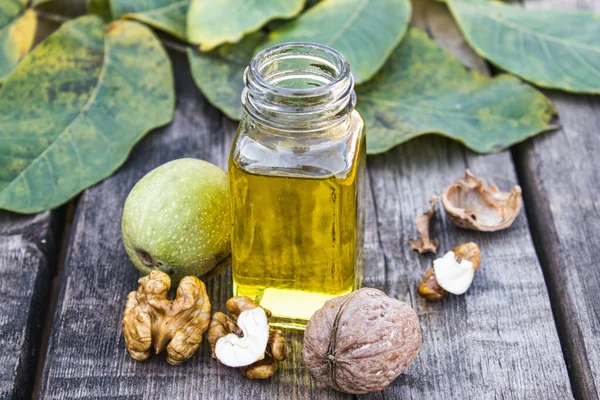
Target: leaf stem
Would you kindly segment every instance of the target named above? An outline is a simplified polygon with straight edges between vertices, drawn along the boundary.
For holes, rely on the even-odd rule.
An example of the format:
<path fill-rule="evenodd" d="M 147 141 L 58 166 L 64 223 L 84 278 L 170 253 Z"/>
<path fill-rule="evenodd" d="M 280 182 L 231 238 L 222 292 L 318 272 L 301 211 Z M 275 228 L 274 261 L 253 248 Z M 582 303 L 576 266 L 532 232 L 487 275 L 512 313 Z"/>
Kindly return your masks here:
<path fill-rule="evenodd" d="M 161 42 L 165 47 L 180 53 L 185 54 L 187 53 L 187 48 L 191 47 L 180 42 L 179 42 L 168 39 L 166 39 L 160 35 L 159 34 L 159 39 Z"/>
<path fill-rule="evenodd" d="M 45 20 L 53 22 L 62 23 L 66 22 L 73 19 L 59 14 L 43 11 L 36 9 L 35 11 L 38 16 L 39 17 Z"/>

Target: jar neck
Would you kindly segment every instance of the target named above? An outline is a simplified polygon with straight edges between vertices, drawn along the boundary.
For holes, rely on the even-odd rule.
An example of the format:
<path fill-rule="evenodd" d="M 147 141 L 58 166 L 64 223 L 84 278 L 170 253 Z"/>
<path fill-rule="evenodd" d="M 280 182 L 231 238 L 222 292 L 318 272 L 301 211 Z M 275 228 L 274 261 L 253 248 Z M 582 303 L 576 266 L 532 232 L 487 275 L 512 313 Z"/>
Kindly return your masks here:
<path fill-rule="evenodd" d="M 276 135 L 286 136 L 322 132 L 347 121 L 350 114 L 354 109 L 356 101 L 354 89 L 354 79 L 347 62 L 339 52 L 326 46 L 312 43 L 287 43 L 266 49 L 257 54 L 246 69 L 244 75 L 245 88 L 242 94 L 242 104 L 254 123 L 261 125 L 269 131 Z"/>

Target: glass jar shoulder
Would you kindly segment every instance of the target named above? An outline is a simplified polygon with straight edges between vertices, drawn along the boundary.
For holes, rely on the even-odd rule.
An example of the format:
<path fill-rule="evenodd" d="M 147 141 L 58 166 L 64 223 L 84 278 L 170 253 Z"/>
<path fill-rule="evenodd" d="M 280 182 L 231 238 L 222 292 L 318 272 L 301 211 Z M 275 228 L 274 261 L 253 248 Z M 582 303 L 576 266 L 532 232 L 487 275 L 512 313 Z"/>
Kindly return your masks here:
<path fill-rule="evenodd" d="M 357 111 L 353 111 L 348 117 L 347 121 L 335 127 L 317 133 L 275 134 L 271 131 L 266 131 L 253 122 L 250 117 L 244 116 L 239 126 L 230 157 L 230 168 L 234 165 L 238 168 L 256 174 L 321 178 L 330 176 L 345 177 L 353 168 L 358 159 L 361 146 L 364 147 L 365 135 L 364 122 L 361 116 Z"/>

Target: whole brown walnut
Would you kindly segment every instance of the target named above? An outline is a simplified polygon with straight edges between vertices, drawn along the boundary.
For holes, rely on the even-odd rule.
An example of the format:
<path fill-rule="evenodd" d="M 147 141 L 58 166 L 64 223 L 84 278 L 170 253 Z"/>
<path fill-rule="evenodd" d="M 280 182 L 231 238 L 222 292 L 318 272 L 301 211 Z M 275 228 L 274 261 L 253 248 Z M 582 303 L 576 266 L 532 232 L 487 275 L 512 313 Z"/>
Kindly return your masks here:
<path fill-rule="evenodd" d="M 139 279 L 140 286 L 137 291 L 131 292 L 128 296 L 122 322 L 126 345 L 131 356 L 137 360 L 144 360 L 149 357 L 151 347 L 157 355 L 167 349 L 167 363 L 174 365 L 179 364 L 191 357 L 199 347 L 204 333 L 207 329 L 210 321 L 210 304 L 204 283 L 194 276 L 187 276 L 180 281 L 175 299 L 170 301 L 167 297 L 171 284 L 171 279 L 167 274 L 158 270 L 152 270 L 150 274 Z"/>
<path fill-rule="evenodd" d="M 310 318 L 305 332 L 303 354 L 304 361 L 313 376 L 319 381 L 343 392 L 358 394 L 381 390 L 387 386 L 409 365 L 419 352 L 421 341 L 420 325 L 416 313 L 408 304 L 387 296 L 377 289 L 365 288 L 330 300 Z"/>

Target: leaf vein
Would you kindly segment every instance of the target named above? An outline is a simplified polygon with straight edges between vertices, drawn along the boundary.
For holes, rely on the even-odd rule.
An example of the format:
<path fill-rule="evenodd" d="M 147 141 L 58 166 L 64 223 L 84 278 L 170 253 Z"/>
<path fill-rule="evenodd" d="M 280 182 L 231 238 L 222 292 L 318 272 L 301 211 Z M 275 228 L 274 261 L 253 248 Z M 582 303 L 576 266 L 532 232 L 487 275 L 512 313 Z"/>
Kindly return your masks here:
<path fill-rule="evenodd" d="M 469 8 L 479 15 L 483 15 L 485 18 L 489 18 L 514 29 L 518 31 L 522 31 L 537 36 L 547 38 L 547 40 L 561 43 L 565 45 L 573 45 L 579 47 L 585 48 L 591 51 L 600 52 L 600 48 L 574 41 L 570 41 L 553 36 L 543 32 L 540 32 L 534 29 L 529 27 L 521 26 L 513 22 L 503 18 L 496 17 L 490 13 L 485 13 L 481 11 L 478 7 L 465 4 L 462 4 L 466 7 Z"/>
<path fill-rule="evenodd" d="M 327 41 L 326 45 L 330 46 L 335 48 L 334 43 L 339 39 L 341 35 L 345 34 L 349 27 L 351 27 L 360 14 L 364 9 L 368 3 L 368 0 L 363 0 L 362 4 L 356 7 L 356 8 L 350 16 L 344 23 L 341 28 L 337 30 L 333 36 Z"/>
<path fill-rule="evenodd" d="M 43 154 L 43 159 L 47 168 L 50 178 L 52 185 L 52 196 L 50 202 L 51 203 L 53 203 L 56 195 L 56 185 L 54 182 L 54 177 L 57 176 L 51 167 L 49 159 L 48 159 L 46 154 Z"/>
<path fill-rule="evenodd" d="M 370 96 L 362 96 L 361 99 L 363 101 L 365 100 L 384 105 L 393 107 L 397 107 L 412 111 L 427 113 L 443 114 L 452 117 L 466 119 L 476 119 L 480 120 L 481 118 L 474 115 L 455 112 L 452 112 L 448 110 L 444 110 L 437 108 L 432 108 L 426 109 L 424 105 L 419 105 L 419 107 L 412 107 L 405 104 L 379 98 Z M 485 117 L 486 119 L 504 121 L 507 119 L 494 115 L 490 115 Z"/>

